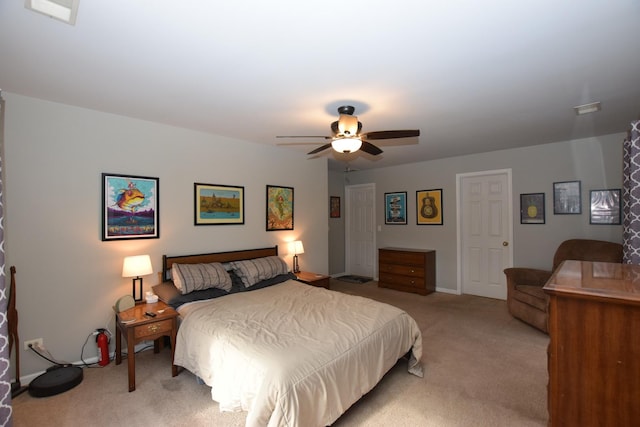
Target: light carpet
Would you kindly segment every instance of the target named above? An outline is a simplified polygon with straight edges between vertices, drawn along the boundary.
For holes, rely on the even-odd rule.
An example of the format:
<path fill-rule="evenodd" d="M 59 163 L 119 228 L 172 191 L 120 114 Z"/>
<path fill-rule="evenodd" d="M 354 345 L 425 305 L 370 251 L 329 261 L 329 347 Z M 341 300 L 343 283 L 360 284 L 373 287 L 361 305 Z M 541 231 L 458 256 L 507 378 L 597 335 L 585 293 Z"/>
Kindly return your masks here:
<path fill-rule="evenodd" d="M 331 280 L 332 289 L 352 294 L 362 295 L 395 305 L 407 311 L 418 323 L 423 335 L 423 361 L 425 376 L 421 379 L 407 373 L 405 360 L 399 361 L 373 390 L 350 408 L 334 425 L 339 427 L 356 426 L 433 426 L 443 427 L 474 426 L 546 426 L 548 418 L 547 407 L 547 354 L 548 336 L 510 317 L 504 301 L 465 295 L 461 296 L 439 293 L 422 296 L 377 287 L 377 283 L 356 284 Z M 244 426 L 246 413 L 221 413 L 216 402 L 212 401 L 209 387 L 198 384 L 191 373 L 183 371 L 176 378 L 171 378 L 170 351 L 166 349 L 158 354 L 146 350 L 136 356 L 136 391 L 129 393 L 127 389 L 127 361 L 117 367 L 113 362 L 103 368 L 86 369 L 83 382 L 72 390 L 47 398 L 33 398 L 25 392 L 13 401 L 14 426 L 54 425 L 59 426 L 88 426 L 147 425 L 178 426 Z"/>

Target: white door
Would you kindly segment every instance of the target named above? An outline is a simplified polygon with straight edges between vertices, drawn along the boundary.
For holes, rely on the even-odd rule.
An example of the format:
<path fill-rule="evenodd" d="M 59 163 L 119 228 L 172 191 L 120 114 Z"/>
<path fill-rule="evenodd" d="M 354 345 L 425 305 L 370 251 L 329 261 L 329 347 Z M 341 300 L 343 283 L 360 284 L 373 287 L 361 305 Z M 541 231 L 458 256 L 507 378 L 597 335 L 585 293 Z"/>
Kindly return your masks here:
<path fill-rule="evenodd" d="M 352 185 L 345 188 L 346 202 L 345 210 L 346 222 L 346 273 L 374 278 L 376 257 L 375 230 L 375 184 Z"/>
<path fill-rule="evenodd" d="M 513 256 L 511 243 L 512 229 L 512 217 L 511 170 L 502 170 L 458 175 L 458 253 L 459 292 L 498 299 L 506 299 L 506 281 L 503 270 L 512 265 Z"/>

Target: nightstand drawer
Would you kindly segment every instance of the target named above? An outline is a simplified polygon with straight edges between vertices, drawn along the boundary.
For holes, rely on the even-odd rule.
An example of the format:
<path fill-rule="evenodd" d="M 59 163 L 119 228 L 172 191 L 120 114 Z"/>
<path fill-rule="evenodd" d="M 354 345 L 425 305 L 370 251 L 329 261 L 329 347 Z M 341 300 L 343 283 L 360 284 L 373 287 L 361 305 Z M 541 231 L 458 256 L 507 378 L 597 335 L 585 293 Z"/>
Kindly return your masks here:
<path fill-rule="evenodd" d="M 135 327 L 134 332 L 134 338 L 137 340 L 141 338 L 148 337 L 163 333 L 170 332 L 172 331 L 173 323 L 173 319 L 168 319 L 157 322 L 142 325 Z"/>

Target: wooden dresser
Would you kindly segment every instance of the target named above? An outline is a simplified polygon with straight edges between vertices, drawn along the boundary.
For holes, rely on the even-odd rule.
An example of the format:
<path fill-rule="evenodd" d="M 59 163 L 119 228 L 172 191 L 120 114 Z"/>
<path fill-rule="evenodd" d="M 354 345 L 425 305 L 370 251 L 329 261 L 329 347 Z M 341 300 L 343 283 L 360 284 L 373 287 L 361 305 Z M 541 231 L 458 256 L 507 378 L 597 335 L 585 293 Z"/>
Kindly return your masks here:
<path fill-rule="evenodd" d="M 424 295 L 435 291 L 435 279 L 436 275 L 435 254 L 435 250 L 429 250 L 387 247 L 379 249 L 379 279 L 378 286 L 408 292 L 413 292 Z"/>
<path fill-rule="evenodd" d="M 548 367 L 549 371 L 548 401 L 551 426 L 637 426 L 640 421 L 640 266 L 599 262 L 565 261 L 555 272 L 543 289 L 550 295 Z"/>

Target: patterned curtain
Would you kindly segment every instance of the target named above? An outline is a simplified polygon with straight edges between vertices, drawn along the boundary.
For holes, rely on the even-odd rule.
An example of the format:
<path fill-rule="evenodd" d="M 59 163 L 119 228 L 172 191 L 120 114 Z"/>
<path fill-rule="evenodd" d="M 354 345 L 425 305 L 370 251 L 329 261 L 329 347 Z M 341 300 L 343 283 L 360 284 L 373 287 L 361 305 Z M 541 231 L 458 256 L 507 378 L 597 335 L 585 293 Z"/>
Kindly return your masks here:
<path fill-rule="evenodd" d="M 0 91 L 0 426 L 10 426 L 12 422 L 10 364 L 10 358 L 8 336 L 7 310 L 8 296 L 6 288 L 4 242 L 4 195 L 3 186 L 4 152 L 4 111 L 5 107 L 3 98 Z"/>
<path fill-rule="evenodd" d="M 631 128 L 627 138 L 623 144 L 623 220 L 623 262 L 629 264 L 640 264 L 640 119 L 631 123 Z"/>

